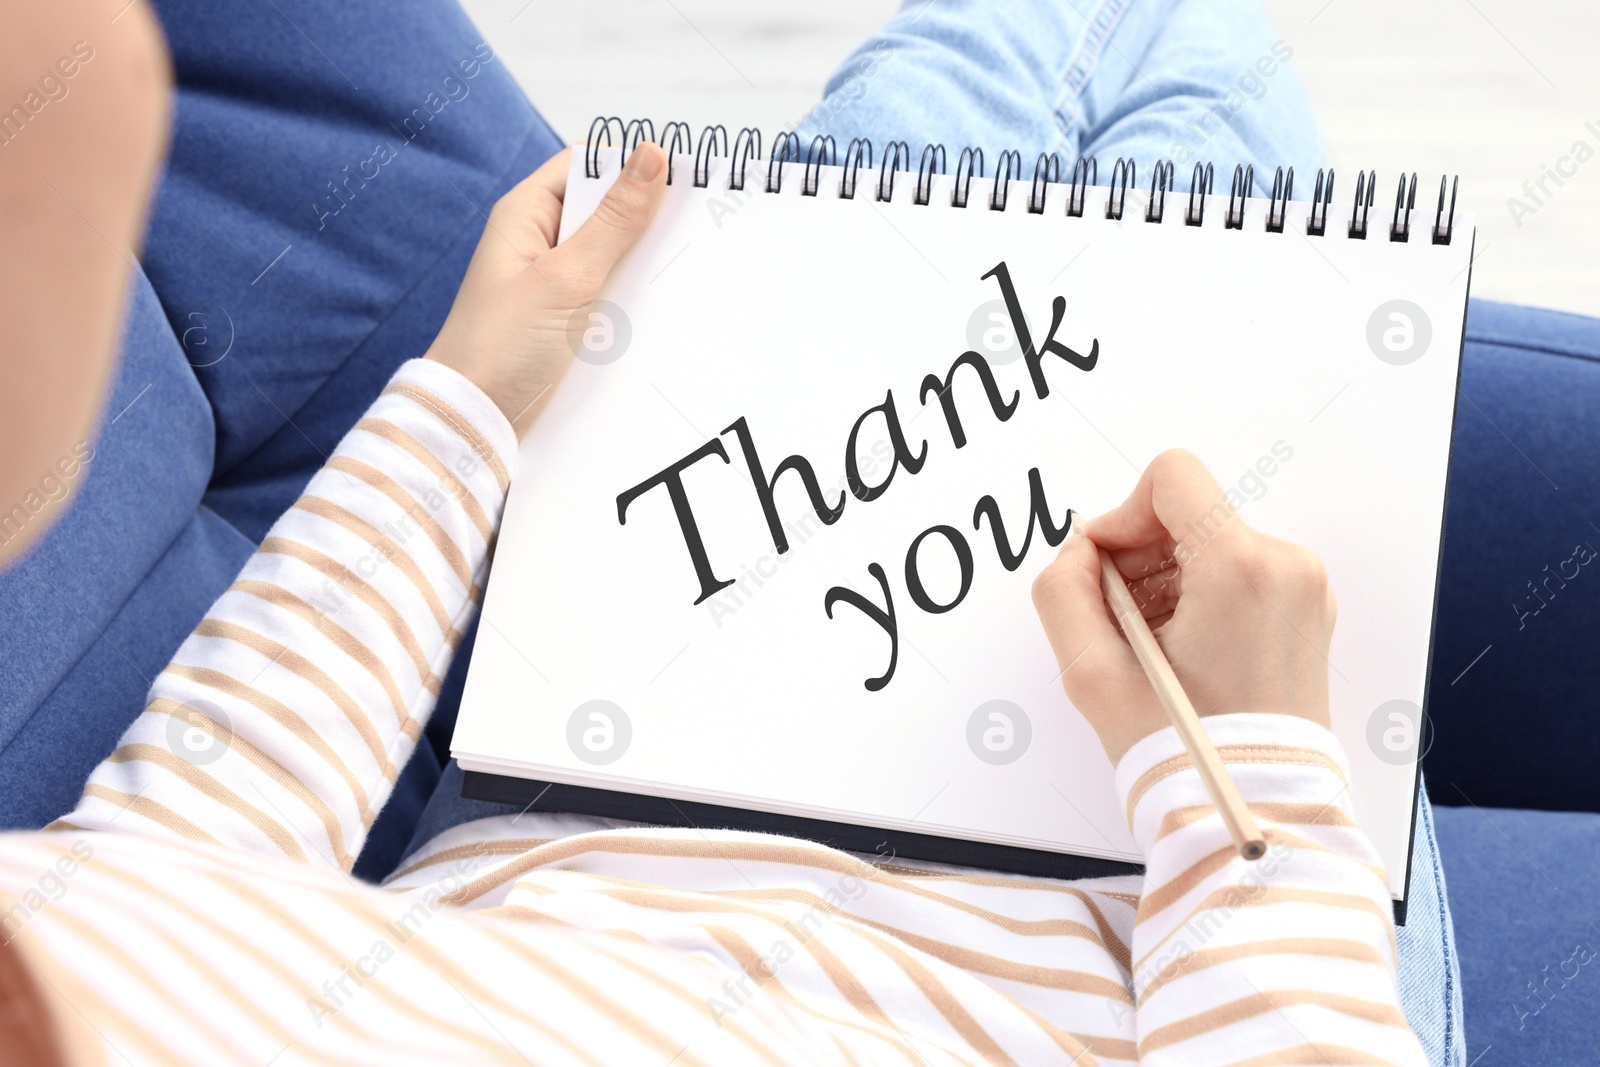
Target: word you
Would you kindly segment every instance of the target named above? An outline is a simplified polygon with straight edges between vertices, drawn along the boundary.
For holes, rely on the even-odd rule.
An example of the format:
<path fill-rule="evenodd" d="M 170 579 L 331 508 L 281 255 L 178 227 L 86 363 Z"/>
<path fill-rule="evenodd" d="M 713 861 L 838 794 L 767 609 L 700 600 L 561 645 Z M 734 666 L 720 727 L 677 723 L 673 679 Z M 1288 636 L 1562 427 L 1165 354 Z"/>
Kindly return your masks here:
<path fill-rule="evenodd" d="M 930 446 L 926 439 L 915 453 L 907 440 L 892 389 L 881 402 L 866 409 L 853 424 L 844 447 L 845 490 L 830 504 L 809 459 L 799 454 L 787 456 L 768 475 L 747 420 L 741 415 L 721 433 L 735 435 L 777 554 L 791 549 L 775 500 L 776 484 L 786 472 L 799 479 L 817 518 L 827 527 L 841 520 L 849 496 L 867 504 L 883 496 L 902 468 L 908 477 L 917 475 L 927 462 Z M 964 533 L 952 525 L 937 524 L 921 532 L 908 547 L 903 566 L 906 590 L 913 604 L 931 615 L 954 610 L 968 596 L 974 576 L 973 552 Z M 628 509 L 636 500 L 660 487 L 671 502 L 699 587 L 696 606 L 735 581 L 719 576 L 707 550 L 682 477 L 690 467 L 712 457 L 732 463 L 720 435 L 617 497 L 618 522 L 626 526 Z M 1092 371 L 1099 360 L 1099 340 L 1094 338 L 1086 355 L 1057 340 L 1066 313 L 1065 297 L 1054 297 L 1050 329 L 1043 343 L 1036 346 L 1006 263 L 1002 261 L 981 277 L 996 280 L 1011 317 L 1035 395 L 1042 401 L 1051 393 L 1043 360 L 1051 355 L 1084 372 Z M 1005 400 L 988 360 L 970 349 L 955 359 L 943 377 L 932 372 L 922 380 L 917 399 L 925 408 L 931 395 L 937 398 L 953 448 L 962 449 L 968 441 L 954 395 L 958 372 L 965 366 L 982 388 L 992 415 L 1001 423 L 1011 420 L 1022 398 L 1020 389 Z M 1006 571 L 1016 571 L 1030 547 L 1037 523 L 1048 546 L 1058 546 L 1071 527 L 1072 511 L 1068 508 L 1059 522 L 1052 521 L 1038 467 L 1029 470 L 1030 510 L 1020 546 L 1013 551 L 995 497 L 987 494 L 978 501 L 972 515 L 973 530 L 980 530 L 987 516 L 999 558 Z M 827 589 L 822 607 L 831 620 L 838 604 L 854 607 L 885 631 L 891 642 L 887 670 L 864 683 L 869 692 L 881 690 L 893 677 L 898 659 L 899 632 L 896 606 L 885 567 L 873 561 L 866 568 L 881 590 L 882 604 L 846 585 Z M 865 426 L 880 419 L 892 450 L 883 479 L 869 484 L 859 465 L 858 443 Z M 960 574 L 955 594 L 939 598 L 923 584 L 921 560 L 924 552 L 941 551 L 951 554 Z"/>
<path fill-rule="evenodd" d="M 459 79 L 453 71 L 445 75 L 439 89 L 428 92 L 421 106 L 415 108 L 397 124 L 390 122 L 391 127 L 405 138 L 396 149 L 386 141 L 378 143 L 370 156 L 356 162 L 354 173 L 348 163 L 341 168 L 342 181 L 335 179 L 325 182 L 327 194 L 313 200 L 311 206 L 317 218 L 319 231 L 325 229 L 329 218 L 336 216 L 353 202 L 357 193 L 381 175 L 383 168 L 398 158 L 400 152 L 419 136 L 430 121 L 441 113 L 452 103 L 459 103 L 467 98 L 471 90 L 467 82 L 478 76 L 483 67 L 495 60 L 494 50 L 485 42 L 480 42 L 473 48 L 473 56 L 458 62 Z"/>
<path fill-rule="evenodd" d="M 1518 229 L 1522 228 L 1524 219 L 1537 213 L 1554 195 L 1549 187 L 1552 182 L 1558 190 L 1565 184 L 1564 179 L 1574 178 L 1580 168 L 1595 156 L 1596 150 L 1587 140 L 1580 138 L 1571 145 L 1569 151 L 1555 160 L 1554 165 L 1542 164 L 1539 178 L 1524 181 L 1521 189 L 1527 200 L 1514 196 L 1508 197 L 1506 205 L 1511 218 Z M 1585 130 L 1600 142 L 1600 123 L 1592 120 L 1585 124 Z"/>
<path fill-rule="evenodd" d="M 1537 615 L 1555 599 L 1558 593 L 1566 588 L 1566 583 L 1579 577 L 1583 567 L 1596 558 L 1596 549 L 1587 543 L 1577 544 L 1571 556 L 1557 564 L 1554 573 L 1548 564 L 1543 567 L 1543 580 L 1537 584 L 1531 580 L 1525 584 L 1531 595 L 1527 599 L 1514 600 L 1511 606 L 1519 621 L 1518 631 L 1524 630 L 1528 619 Z"/>
<path fill-rule="evenodd" d="M 63 102 L 70 93 L 69 81 L 80 73 L 82 66 L 95 58 L 95 49 L 86 41 L 78 41 L 71 46 L 71 54 L 60 58 L 37 79 L 37 88 L 28 89 L 19 103 L 0 113 L 0 147 L 6 147 L 21 134 L 28 124 L 50 104 Z"/>

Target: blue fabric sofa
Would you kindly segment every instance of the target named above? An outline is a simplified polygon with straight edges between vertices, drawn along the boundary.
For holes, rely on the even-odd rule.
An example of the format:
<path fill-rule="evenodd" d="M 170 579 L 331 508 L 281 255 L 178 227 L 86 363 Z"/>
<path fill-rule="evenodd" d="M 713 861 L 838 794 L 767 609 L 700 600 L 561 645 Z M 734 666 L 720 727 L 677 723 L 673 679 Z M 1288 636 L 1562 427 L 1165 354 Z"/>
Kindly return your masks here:
<path fill-rule="evenodd" d="M 0 827 L 39 827 L 72 805 L 85 777 L 140 708 L 149 682 L 400 361 L 422 354 L 443 319 L 493 200 L 561 146 L 454 4 L 346 5 L 153 0 L 172 47 L 179 84 L 172 151 L 129 304 L 119 372 L 75 498 L 58 526 L 0 581 Z M 1588 718 L 1600 677 L 1591 642 L 1600 628 L 1600 572 L 1587 562 L 1569 579 L 1576 544 L 1600 545 L 1600 321 L 1475 301 L 1470 308 L 1430 702 L 1435 729 L 1426 763 L 1463 963 L 1470 1059 L 1489 1049 L 1483 1064 L 1595 1062 L 1600 979 L 1600 933 L 1584 895 L 1600 866 L 1600 735 Z M 445 758 L 462 672 L 457 664 L 423 746 L 376 826 L 358 873 L 379 878 L 396 861 Z"/>

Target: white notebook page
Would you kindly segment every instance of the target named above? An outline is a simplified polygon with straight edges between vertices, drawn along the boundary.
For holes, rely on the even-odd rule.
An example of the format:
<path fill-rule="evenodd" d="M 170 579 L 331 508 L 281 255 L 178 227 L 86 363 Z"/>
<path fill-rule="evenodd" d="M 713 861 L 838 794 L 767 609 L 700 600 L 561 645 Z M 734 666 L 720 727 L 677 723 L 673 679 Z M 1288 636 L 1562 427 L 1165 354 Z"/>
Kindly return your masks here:
<path fill-rule="evenodd" d="M 781 193 L 764 193 L 767 163 L 751 162 L 744 192 L 729 190 L 729 161 L 712 160 L 706 189 L 692 185 L 693 159 L 679 156 L 661 216 L 608 282 L 590 340 L 606 354 L 576 364 L 521 447 L 453 749 L 463 768 L 1109 858 L 1138 860 L 1097 738 L 1063 695 L 1057 665 L 1031 606 L 1030 583 L 1055 553 L 1038 530 L 1017 570 L 1002 567 L 989 521 L 973 529 L 977 501 L 993 496 L 1014 549 L 1028 525 L 1030 469 L 1037 468 L 1052 517 L 1098 513 L 1122 501 L 1153 456 L 1174 445 L 1195 451 L 1242 503 L 1241 518 L 1274 535 L 1311 545 L 1326 561 L 1341 610 L 1329 657 L 1334 727 L 1351 759 L 1355 810 L 1403 894 L 1415 787 L 1416 730 L 1390 711 L 1423 704 L 1473 224 L 1458 214 L 1450 244 L 1432 244 L 1433 203 L 1413 213 L 1408 243 L 1389 241 L 1390 204 L 1379 198 L 1364 242 L 1345 236 L 1350 205 L 1333 205 L 1325 237 L 1305 236 L 1308 202 L 1291 203 L 1284 234 L 1264 233 L 1267 200 L 1249 200 L 1242 230 L 1224 228 L 1227 196 L 1209 197 L 1203 226 L 1184 225 L 1187 193 L 1168 193 L 1163 223 L 1144 222 L 1146 190 L 1130 192 L 1123 222 L 1104 218 L 1106 188 L 1089 188 L 1083 218 L 1066 217 L 1067 186 L 1051 187 L 1043 214 L 1028 213 L 1029 183 L 1013 183 L 1005 212 L 988 210 L 992 183 L 974 180 L 967 209 L 951 207 L 952 178 L 936 177 L 926 205 L 913 203 L 915 175 L 899 174 L 891 203 L 875 199 L 877 172 L 861 170 L 855 199 L 838 198 L 841 169 L 821 167 L 815 197 L 802 196 L 803 165 L 785 165 Z M 782 474 L 774 495 L 792 543 L 778 554 L 732 424 L 742 417 L 769 477 L 791 453 L 810 460 L 830 505 L 840 498 L 851 426 L 890 393 L 912 452 L 928 449 L 919 472 L 899 469 L 878 499 L 849 498 L 832 526 L 817 522 L 799 477 Z M 991 353 L 995 379 L 1015 414 L 997 421 L 971 368 L 957 371 L 954 393 L 967 443 L 957 449 L 939 401 L 919 388 L 973 345 L 1012 344 L 994 267 L 1003 261 L 1037 344 L 1050 332 L 1052 299 L 1067 300 L 1057 340 L 1099 361 L 1087 372 L 1047 353 L 1041 363 L 1050 394 L 1041 400 L 1017 351 Z M 906 552 L 920 533 L 938 525 L 958 530 L 972 556 L 970 587 L 955 608 L 935 614 L 918 607 L 906 582 Z M 706 599 L 665 485 L 640 493 L 618 523 L 618 497 L 717 438 L 728 453 L 692 464 L 681 479 L 713 573 L 737 583 Z M 873 563 L 886 575 L 900 640 L 893 678 L 873 692 L 863 682 L 884 675 L 892 647 L 885 628 L 848 603 L 823 610 L 828 589 L 846 586 L 883 605 Z M 960 580 L 956 551 L 944 532 L 924 538 L 916 567 L 930 603 L 954 600 Z M 579 148 L 567 191 L 563 235 L 588 216 L 619 170 L 617 152 L 600 150 L 600 179 L 585 178 Z M 858 443 L 868 484 L 888 473 L 886 420 L 869 418 Z M 621 709 L 626 723 L 573 716 L 580 708 Z"/>

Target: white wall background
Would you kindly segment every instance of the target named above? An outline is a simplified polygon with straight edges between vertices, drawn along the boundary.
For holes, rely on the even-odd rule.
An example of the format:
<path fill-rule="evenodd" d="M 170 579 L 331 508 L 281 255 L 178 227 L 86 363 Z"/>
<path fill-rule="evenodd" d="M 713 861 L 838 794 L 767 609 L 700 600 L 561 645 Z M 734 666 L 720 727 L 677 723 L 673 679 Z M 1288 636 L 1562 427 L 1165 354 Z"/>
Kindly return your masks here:
<path fill-rule="evenodd" d="M 1600 316 L 1600 2 L 1585 0 L 1265 0 L 1316 104 L 1346 201 L 1356 168 L 1376 168 L 1387 197 L 1401 169 L 1419 172 L 1419 202 L 1432 210 L 1439 173 L 1461 174 L 1464 208 L 1478 215 L 1479 227 L 1473 294 Z M 776 129 L 796 120 L 815 102 L 826 76 L 860 39 L 888 18 L 898 4 L 888 0 L 464 0 L 466 7 L 542 111 L 565 137 L 581 138 L 595 114 L 681 119 L 696 127 L 711 122 Z M 1571 153 L 1580 140 L 1596 155 L 1559 186 L 1549 179 L 1536 204 L 1523 189 Z M 1507 203 L 1514 196 L 1532 210 L 1517 220 Z"/>

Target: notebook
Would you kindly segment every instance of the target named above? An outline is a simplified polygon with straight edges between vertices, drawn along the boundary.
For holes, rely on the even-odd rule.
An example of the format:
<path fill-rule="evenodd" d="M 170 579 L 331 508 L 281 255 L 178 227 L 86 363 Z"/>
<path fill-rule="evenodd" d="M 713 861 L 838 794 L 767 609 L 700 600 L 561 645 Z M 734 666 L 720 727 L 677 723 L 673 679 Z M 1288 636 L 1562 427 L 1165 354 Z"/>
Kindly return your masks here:
<path fill-rule="evenodd" d="M 1341 606 L 1329 657 L 1333 726 L 1349 757 L 1356 816 L 1383 858 L 1397 902 L 1405 898 L 1474 223 L 1441 183 L 1438 205 L 1411 174 L 1386 201 L 1375 174 L 1333 175 L 1176 173 L 1171 164 L 1040 159 L 929 147 L 915 167 L 905 146 L 778 139 L 763 156 L 759 133 L 672 126 L 662 131 L 673 173 L 660 215 L 570 332 L 578 360 L 521 446 L 452 746 L 473 797 L 685 826 L 732 826 L 792 834 L 860 852 L 1065 877 L 1133 870 L 1140 858 L 1113 790 L 1113 766 L 1067 697 L 1029 593 L 1075 512 L 1092 516 L 1119 503 L 1161 450 L 1186 447 L 1209 465 L 1244 522 L 1319 552 Z M 561 235 L 587 219 L 650 124 L 610 121 L 573 151 Z"/>

